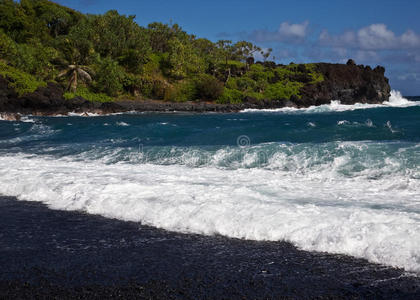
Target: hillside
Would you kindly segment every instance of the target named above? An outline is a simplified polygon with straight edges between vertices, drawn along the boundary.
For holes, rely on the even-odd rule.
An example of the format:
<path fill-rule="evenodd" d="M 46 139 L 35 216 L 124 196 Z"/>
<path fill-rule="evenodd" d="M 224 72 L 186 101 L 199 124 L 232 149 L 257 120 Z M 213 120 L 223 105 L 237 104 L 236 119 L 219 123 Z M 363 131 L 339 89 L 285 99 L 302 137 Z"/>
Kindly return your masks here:
<path fill-rule="evenodd" d="M 351 60 L 345 65 L 320 63 L 279 65 L 269 60 L 272 49 L 265 50 L 247 41 L 232 42 L 224 39 L 216 42 L 187 33 L 178 25 L 154 23 L 142 28 L 134 20 L 136 16 L 124 16 L 113 10 L 101 15 L 87 15 L 46 0 L 23 0 L 18 3 L 11 0 L 0 0 L 0 111 L 24 111 L 109 110 L 144 109 L 159 110 L 231 111 L 247 107 L 263 108 L 270 107 L 319 105 L 337 98 L 347 104 L 358 102 L 378 103 L 388 99 L 390 90 L 384 67 L 371 68 L 357 65 Z M 253 57 L 257 53 L 264 58 L 264 62 L 255 62 Z"/>

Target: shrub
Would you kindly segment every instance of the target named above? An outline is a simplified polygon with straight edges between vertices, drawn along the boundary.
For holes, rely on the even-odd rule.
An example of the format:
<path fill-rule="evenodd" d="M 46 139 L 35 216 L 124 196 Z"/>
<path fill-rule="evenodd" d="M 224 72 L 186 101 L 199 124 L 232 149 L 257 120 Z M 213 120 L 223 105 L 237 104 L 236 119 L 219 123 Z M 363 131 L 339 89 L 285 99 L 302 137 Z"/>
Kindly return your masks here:
<path fill-rule="evenodd" d="M 194 80 L 195 82 L 197 94 L 196 96 L 200 99 L 213 100 L 217 99 L 222 95 L 223 91 L 223 84 L 213 76 L 205 74 L 203 74 L 199 76 Z"/>
<path fill-rule="evenodd" d="M 57 51 L 53 48 L 43 46 L 39 41 L 34 41 L 30 44 L 17 44 L 17 53 L 16 57 L 12 60 L 9 59 L 16 67 L 24 71 L 38 76 L 43 78 L 48 77 L 52 78 L 50 73 L 54 70 L 50 60 L 57 56 Z"/>
<path fill-rule="evenodd" d="M 250 92 L 245 92 L 244 95 L 246 97 L 253 98 L 251 99 L 261 100 L 265 99 L 265 97 L 263 93 L 260 93 L 252 91 Z"/>
<path fill-rule="evenodd" d="M 133 74 L 125 74 L 127 75 L 123 78 L 122 83 L 125 90 L 133 95 L 135 95 L 141 90 L 142 86 L 142 80 L 140 77 Z"/>
<path fill-rule="evenodd" d="M 270 69 L 268 69 L 264 68 L 264 66 L 260 64 L 253 64 L 255 65 L 251 65 L 250 70 L 247 75 L 247 76 L 255 81 L 264 81 L 266 82 L 270 80 L 274 77 L 274 72 Z"/>
<path fill-rule="evenodd" d="M 164 99 L 166 91 L 169 85 L 164 79 L 159 78 L 155 78 L 153 81 L 152 94 L 151 96 L 157 99 Z"/>
<path fill-rule="evenodd" d="M 171 87 L 167 88 L 165 91 L 164 100 L 169 101 L 181 102 L 190 101 L 197 99 L 197 90 L 194 81 L 190 81 L 186 80 L 188 81 L 183 81 L 176 84 Z"/>
<path fill-rule="evenodd" d="M 232 89 L 225 88 L 222 95 L 217 99 L 217 103 L 226 104 L 235 104 L 242 103 L 243 97 L 243 95 L 240 91 Z"/>
<path fill-rule="evenodd" d="M 238 77 L 236 81 L 237 88 L 242 91 L 253 91 L 256 89 L 257 85 L 257 83 L 253 80 L 251 78 L 245 77 Z"/>
<path fill-rule="evenodd" d="M 23 96 L 24 94 L 31 93 L 38 89 L 40 87 L 46 86 L 46 83 L 37 79 L 37 78 L 29 74 L 8 65 L 4 62 L 0 60 L 0 75 L 8 79 L 9 83 L 9 87 L 13 88 L 19 96 Z"/>
<path fill-rule="evenodd" d="M 161 67 L 162 55 L 152 54 L 148 56 L 148 61 L 143 67 L 143 73 L 146 77 L 148 75 L 152 75 L 159 74 L 161 71 Z"/>
<path fill-rule="evenodd" d="M 95 93 L 91 92 L 85 87 L 79 87 L 75 93 L 72 93 L 68 92 L 64 93 L 63 97 L 68 100 L 72 99 L 76 97 L 81 97 L 89 101 L 94 102 L 110 102 L 114 100 L 113 98 L 103 93 Z"/>
<path fill-rule="evenodd" d="M 97 69 L 96 78 L 96 82 L 95 87 L 96 91 L 100 93 L 104 93 L 110 96 L 117 96 L 119 92 L 121 92 L 123 88 L 123 83 L 126 75 L 123 69 L 119 66 L 117 62 L 114 61 L 110 58 L 104 58 L 100 63 Z"/>
<path fill-rule="evenodd" d="M 317 68 L 315 64 L 305 64 L 306 68 L 309 72 L 309 75 L 312 79 L 313 80 L 309 83 L 315 84 L 324 81 L 325 79 L 322 73 L 318 72 L 317 73 Z"/>
<path fill-rule="evenodd" d="M 300 90 L 304 85 L 304 84 L 300 82 L 295 82 L 283 81 L 268 86 L 264 93 L 264 95 L 267 99 L 274 100 L 289 99 L 293 96 L 292 95 L 296 96 L 300 99 Z"/>
<path fill-rule="evenodd" d="M 1 28 L 0 31 L 0 58 L 2 58 L 10 60 L 15 57 L 17 56 L 17 46 L 15 42 L 8 35 L 7 36 Z"/>

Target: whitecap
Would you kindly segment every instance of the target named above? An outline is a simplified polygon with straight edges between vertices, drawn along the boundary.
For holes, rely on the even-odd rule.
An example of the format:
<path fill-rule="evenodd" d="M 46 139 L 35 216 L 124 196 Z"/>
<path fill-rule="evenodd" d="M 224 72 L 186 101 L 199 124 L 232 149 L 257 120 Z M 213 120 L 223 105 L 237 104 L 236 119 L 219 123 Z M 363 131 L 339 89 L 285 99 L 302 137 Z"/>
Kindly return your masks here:
<path fill-rule="evenodd" d="M 256 240 L 289 241 L 301 249 L 346 254 L 387 265 L 402 267 L 409 271 L 420 272 L 420 193 L 420 180 L 407 175 L 406 159 L 415 154 L 415 146 L 394 155 L 380 158 L 359 156 L 360 151 L 370 153 L 377 148 L 378 153 L 393 145 L 381 145 L 364 142 L 336 142 L 314 147 L 306 145 L 280 144 L 269 144 L 243 149 L 229 146 L 211 153 L 198 149 L 162 149 L 163 159 L 170 164 L 163 165 L 160 159 L 138 163 L 108 163 L 101 159 L 84 159 L 68 157 L 61 159 L 45 156 L 26 156 L 22 154 L 0 156 L 0 193 L 26 200 L 43 202 L 53 209 L 78 210 L 107 217 L 139 222 L 168 230 L 212 235 L 218 234 L 230 237 Z M 262 167 L 252 168 L 257 160 L 259 151 L 265 148 L 275 150 Z M 190 163 L 181 164 L 174 158 L 178 152 L 184 152 L 184 159 Z M 204 166 L 197 160 L 200 156 L 207 158 Z M 105 155 L 116 158 L 117 153 L 110 151 Z M 124 155 L 124 149 L 120 149 L 119 155 Z"/>
<path fill-rule="evenodd" d="M 337 122 L 337 125 L 345 125 L 350 124 L 350 122 L 346 120 L 341 120 Z"/>
<path fill-rule="evenodd" d="M 392 89 L 389 100 L 380 104 L 371 104 L 357 103 L 350 105 L 341 104 L 340 100 L 332 100 L 330 104 L 326 104 L 318 106 L 311 106 L 307 108 L 299 108 L 287 107 L 275 109 L 247 109 L 240 111 L 243 113 L 260 112 L 283 113 L 317 113 L 338 112 L 351 111 L 355 110 L 376 108 L 391 107 L 400 107 L 402 108 L 416 106 L 420 106 L 420 101 L 410 101 L 402 96 L 400 92 Z"/>

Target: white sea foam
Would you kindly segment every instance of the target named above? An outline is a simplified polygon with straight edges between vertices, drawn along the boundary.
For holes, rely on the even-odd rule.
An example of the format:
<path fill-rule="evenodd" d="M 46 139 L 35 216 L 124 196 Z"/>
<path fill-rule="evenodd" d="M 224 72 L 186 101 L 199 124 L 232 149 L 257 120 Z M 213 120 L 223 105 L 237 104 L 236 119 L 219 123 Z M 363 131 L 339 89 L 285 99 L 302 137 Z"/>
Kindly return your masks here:
<path fill-rule="evenodd" d="M 36 121 L 34 119 L 30 118 L 27 116 L 23 116 L 20 121 L 22 122 L 29 123 L 35 123 Z"/>
<path fill-rule="evenodd" d="M 73 116 L 80 117 L 98 117 L 109 116 L 127 114 L 140 114 L 139 112 L 133 111 L 129 111 L 125 112 L 107 113 L 106 114 L 100 113 L 84 112 L 80 113 L 72 112 L 67 113 L 67 115 L 56 115 L 53 117 L 75 117 Z"/>
<path fill-rule="evenodd" d="M 325 161 L 318 161 L 322 153 L 310 155 L 303 151 L 292 151 L 289 145 L 279 145 L 284 149 L 269 157 L 265 168 L 244 168 L 257 159 L 255 152 L 247 152 L 244 156 L 242 165 L 237 168 L 218 168 L 217 160 L 227 159 L 233 150 L 226 149 L 215 152 L 211 163 L 198 168 L 179 164 L 166 165 L 117 163 L 107 164 L 100 160 L 79 160 L 68 157 L 60 159 L 41 156 L 9 155 L 0 157 L 0 193 L 32 201 L 40 201 L 54 209 L 79 210 L 112 218 L 134 221 L 174 231 L 207 234 L 219 234 L 231 237 L 259 240 L 287 240 L 305 250 L 324 251 L 351 255 L 387 265 L 403 267 L 409 271 L 420 272 L 420 174 L 417 166 L 405 172 L 401 165 L 405 161 L 395 156 L 379 162 L 365 161 L 368 166 L 348 176 L 342 173 L 355 167 L 350 153 L 374 147 L 366 143 L 341 142 L 336 148 L 343 153 Z M 190 159 L 198 157 L 190 152 Z"/>
<path fill-rule="evenodd" d="M 128 123 L 124 122 L 120 121 L 122 122 L 116 122 L 117 127 L 118 126 L 122 126 L 125 127 L 130 126 Z"/>
<path fill-rule="evenodd" d="M 338 100 L 332 100 L 330 104 L 328 104 L 317 106 L 311 106 L 307 108 L 299 108 L 287 107 L 275 109 L 246 109 L 241 112 L 247 113 L 252 112 L 267 112 L 294 113 L 319 113 L 330 112 L 334 111 L 337 112 L 350 111 L 362 109 L 378 108 L 385 107 L 405 107 L 420 106 L 420 101 L 410 101 L 402 96 L 400 92 L 392 89 L 391 94 L 389 101 L 384 102 L 381 104 L 367 104 L 357 103 L 353 105 L 347 105 L 343 104 Z"/>
<path fill-rule="evenodd" d="M 94 117 L 101 116 L 101 114 L 88 112 L 78 113 L 74 112 L 70 112 L 66 115 L 58 115 L 55 117 L 64 117 L 69 116 L 86 117 Z"/>
<path fill-rule="evenodd" d="M 350 122 L 346 120 L 341 120 L 337 122 L 337 125 L 345 125 L 350 124 Z"/>

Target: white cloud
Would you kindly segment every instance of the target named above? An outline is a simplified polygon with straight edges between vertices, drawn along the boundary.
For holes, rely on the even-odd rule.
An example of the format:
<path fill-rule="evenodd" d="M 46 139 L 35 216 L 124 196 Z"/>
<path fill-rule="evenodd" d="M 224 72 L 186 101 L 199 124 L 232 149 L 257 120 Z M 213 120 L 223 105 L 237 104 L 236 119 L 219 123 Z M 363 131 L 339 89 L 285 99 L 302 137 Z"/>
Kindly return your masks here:
<path fill-rule="evenodd" d="M 304 41 L 308 33 L 308 26 L 310 22 L 306 21 L 302 23 L 298 23 L 292 24 L 294 23 L 285 22 L 281 23 L 277 31 L 259 30 L 254 31 L 250 36 L 250 38 L 258 42 L 279 42 L 300 43 Z"/>
<path fill-rule="evenodd" d="M 400 36 L 397 36 L 393 31 L 389 30 L 385 24 L 372 24 L 357 31 L 347 31 L 341 34 L 335 35 L 329 34 L 327 30 L 323 30 L 319 36 L 319 41 L 321 45 L 325 46 L 340 47 L 344 47 L 363 50 L 381 50 L 404 49 L 411 49 L 420 48 L 420 36 L 411 30 L 408 30 Z"/>
<path fill-rule="evenodd" d="M 295 38 L 298 38 L 302 39 L 306 37 L 307 32 L 307 28 L 310 22 L 306 21 L 301 24 L 290 24 L 287 22 L 282 22 L 278 30 L 279 36 Z"/>
<path fill-rule="evenodd" d="M 409 73 L 407 74 L 403 74 L 396 77 L 400 80 L 407 81 L 420 81 L 420 74 L 414 73 Z"/>
<path fill-rule="evenodd" d="M 340 35 L 333 36 L 329 34 L 327 30 L 323 30 L 320 35 L 319 38 L 320 43 L 323 45 L 331 46 L 336 47 L 342 47 L 346 45 L 350 45 L 355 43 L 357 38 L 355 33 L 351 31 L 347 31 Z"/>
<path fill-rule="evenodd" d="M 420 47 L 420 35 L 417 35 L 414 31 L 410 30 L 407 30 L 401 37 L 401 42 L 405 45 L 413 47 L 413 48 Z"/>

